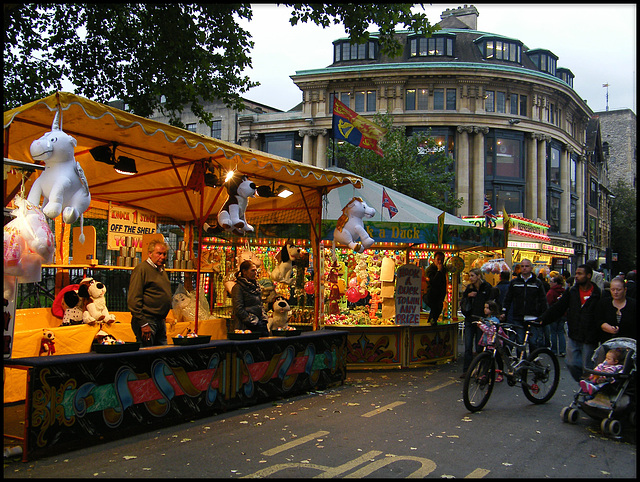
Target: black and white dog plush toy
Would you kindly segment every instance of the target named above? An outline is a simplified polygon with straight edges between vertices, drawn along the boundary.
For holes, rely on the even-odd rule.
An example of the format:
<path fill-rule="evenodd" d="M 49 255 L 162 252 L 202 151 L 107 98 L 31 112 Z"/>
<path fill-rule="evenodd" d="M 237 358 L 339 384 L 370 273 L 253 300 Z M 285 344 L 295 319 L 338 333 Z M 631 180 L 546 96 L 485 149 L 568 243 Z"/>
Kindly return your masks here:
<path fill-rule="evenodd" d="M 272 314 L 268 318 L 268 323 L 267 327 L 270 333 L 274 330 L 280 328 L 284 329 L 288 327 L 288 315 L 290 310 L 290 306 L 285 298 L 281 296 L 277 296 L 271 305 Z"/>
<path fill-rule="evenodd" d="M 293 274 L 293 262 L 301 257 L 302 253 L 301 249 L 293 245 L 292 241 L 287 241 L 280 251 L 276 256 L 276 260 L 281 261 L 274 269 L 269 276 L 274 283 L 280 282 L 289 285 L 294 281 Z"/>
<path fill-rule="evenodd" d="M 246 222 L 245 213 L 248 203 L 248 198 L 255 196 L 257 188 L 255 184 L 249 180 L 247 176 L 240 173 L 235 173 L 232 178 L 227 181 L 226 185 L 229 197 L 218 214 L 217 220 L 220 227 L 226 231 L 233 232 L 241 236 L 248 232 L 253 232 L 255 228 Z"/>

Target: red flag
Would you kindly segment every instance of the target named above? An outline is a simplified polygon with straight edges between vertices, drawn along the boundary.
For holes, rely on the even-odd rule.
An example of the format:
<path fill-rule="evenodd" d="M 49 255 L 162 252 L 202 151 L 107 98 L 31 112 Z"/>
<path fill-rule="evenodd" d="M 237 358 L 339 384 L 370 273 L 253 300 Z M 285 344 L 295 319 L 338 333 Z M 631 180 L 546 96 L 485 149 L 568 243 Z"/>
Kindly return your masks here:
<path fill-rule="evenodd" d="M 384 187 L 383 186 L 382 201 L 382 206 L 383 208 L 387 208 L 389 213 L 390 218 L 393 218 L 398 212 L 398 210 L 396 206 L 390 198 L 387 193 Z"/>

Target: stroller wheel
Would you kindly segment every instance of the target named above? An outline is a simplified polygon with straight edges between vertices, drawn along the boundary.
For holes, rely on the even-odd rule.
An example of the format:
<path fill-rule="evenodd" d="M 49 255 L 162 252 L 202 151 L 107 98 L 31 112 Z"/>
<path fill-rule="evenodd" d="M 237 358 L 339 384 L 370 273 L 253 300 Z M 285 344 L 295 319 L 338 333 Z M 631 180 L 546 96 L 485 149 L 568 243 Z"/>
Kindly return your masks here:
<path fill-rule="evenodd" d="M 603 434 L 604 435 L 608 435 L 609 431 L 609 428 L 610 420 L 606 418 L 601 421 L 600 427 Z"/>
<path fill-rule="evenodd" d="M 633 409 L 629 415 L 629 419 L 631 426 L 635 427 L 636 425 L 636 411 L 634 410 Z"/>
<path fill-rule="evenodd" d="M 572 408 L 568 411 L 568 415 L 567 413 L 569 423 L 574 424 L 578 423 L 579 415 L 579 410 L 574 408 Z"/>
<path fill-rule="evenodd" d="M 613 437 L 617 437 L 621 435 L 622 429 L 621 423 L 617 420 L 613 419 L 615 420 L 610 420 L 610 422 L 608 428 L 609 432 Z"/>
<path fill-rule="evenodd" d="M 560 413 L 560 416 L 563 422 L 568 422 L 568 415 L 569 407 L 563 407 Z"/>

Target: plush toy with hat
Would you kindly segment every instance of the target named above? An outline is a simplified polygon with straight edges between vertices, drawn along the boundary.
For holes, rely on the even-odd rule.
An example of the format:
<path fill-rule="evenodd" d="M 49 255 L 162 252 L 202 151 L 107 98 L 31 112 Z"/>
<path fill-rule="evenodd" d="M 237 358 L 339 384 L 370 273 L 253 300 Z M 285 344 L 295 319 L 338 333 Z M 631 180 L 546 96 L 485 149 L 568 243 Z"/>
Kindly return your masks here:
<path fill-rule="evenodd" d="M 55 354 L 55 335 L 52 331 L 47 329 L 43 329 L 43 332 L 41 340 L 39 352 L 39 356 L 47 356 Z"/>
<path fill-rule="evenodd" d="M 225 231 L 232 232 L 241 236 L 248 232 L 253 232 L 255 228 L 246 222 L 245 213 L 248 203 L 248 199 L 255 196 L 257 188 L 255 184 L 249 180 L 247 176 L 236 172 L 226 183 L 228 195 L 228 199 L 219 212 L 217 217 L 218 223 Z"/>
<path fill-rule="evenodd" d="M 92 278 L 86 278 L 81 281 L 78 291 L 78 296 L 90 299 L 85 308 L 83 316 L 83 322 L 87 324 L 94 324 L 98 322 L 104 322 L 111 323 L 115 321 L 115 315 L 110 314 L 107 308 L 105 299 L 106 287 L 102 282 L 97 282 Z"/>

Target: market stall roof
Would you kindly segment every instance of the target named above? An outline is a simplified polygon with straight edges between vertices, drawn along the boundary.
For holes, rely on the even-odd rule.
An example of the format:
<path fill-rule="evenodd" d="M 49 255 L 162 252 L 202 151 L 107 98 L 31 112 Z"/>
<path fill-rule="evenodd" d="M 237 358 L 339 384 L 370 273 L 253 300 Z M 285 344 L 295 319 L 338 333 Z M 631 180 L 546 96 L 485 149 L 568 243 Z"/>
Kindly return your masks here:
<path fill-rule="evenodd" d="M 383 221 L 395 223 L 436 224 L 443 211 L 428 204 L 424 203 L 369 179 L 363 178 L 362 188 L 356 189 L 351 186 L 343 186 L 330 192 L 327 197 L 328 202 L 322 219 L 337 220 L 342 213 L 342 208 L 355 196 L 361 197 L 369 206 L 376 209 L 376 214 L 371 221 Z M 394 217 L 390 219 L 386 208 L 382 209 L 382 199 L 383 189 L 385 190 L 399 211 Z M 445 225 L 470 226 L 467 222 L 451 214 L 445 213 Z M 356 175 L 344 169 L 335 167 L 331 170 L 347 175 Z"/>
<path fill-rule="evenodd" d="M 208 137 L 135 115 L 70 93 L 59 92 L 45 98 L 8 111 L 4 113 L 4 158 L 33 163 L 29 150 L 31 143 L 50 130 L 56 111 L 60 110 L 62 117 L 62 130 L 77 140 L 75 155 L 86 175 L 93 200 L 116 203 L 144 209 L 163 217 L 178 221 L 187 221 L 200 218 L 201 211 L 211 224 L 227 197 L 224 187 L 205 186 L 202 180 L 208 164 L 213 165 L 215 174 L 222 179 L 226 172 L 234 169 L 248 175 L 258 186 L 265 185 L 277 188 L 282 183 L 295 193 L 287 199 L 277 197 L 251 198 L 246 214 L 247 220 L 252 224 L 252 216 L 266 222 L 308 222 L 309 206 L 318 206 L 322 193 L 343 185 L 362 186 L 361 178 L 355 175 L 323 169 Z M 89 150 L 98 146 L 117 144 L 115 155 L 134 158 L 138 174 L 128 176 L 117 173 L 111 164 L 95 161 Z M 5 196 L 21 181 L 17 178 L 8 183 Z"/>

